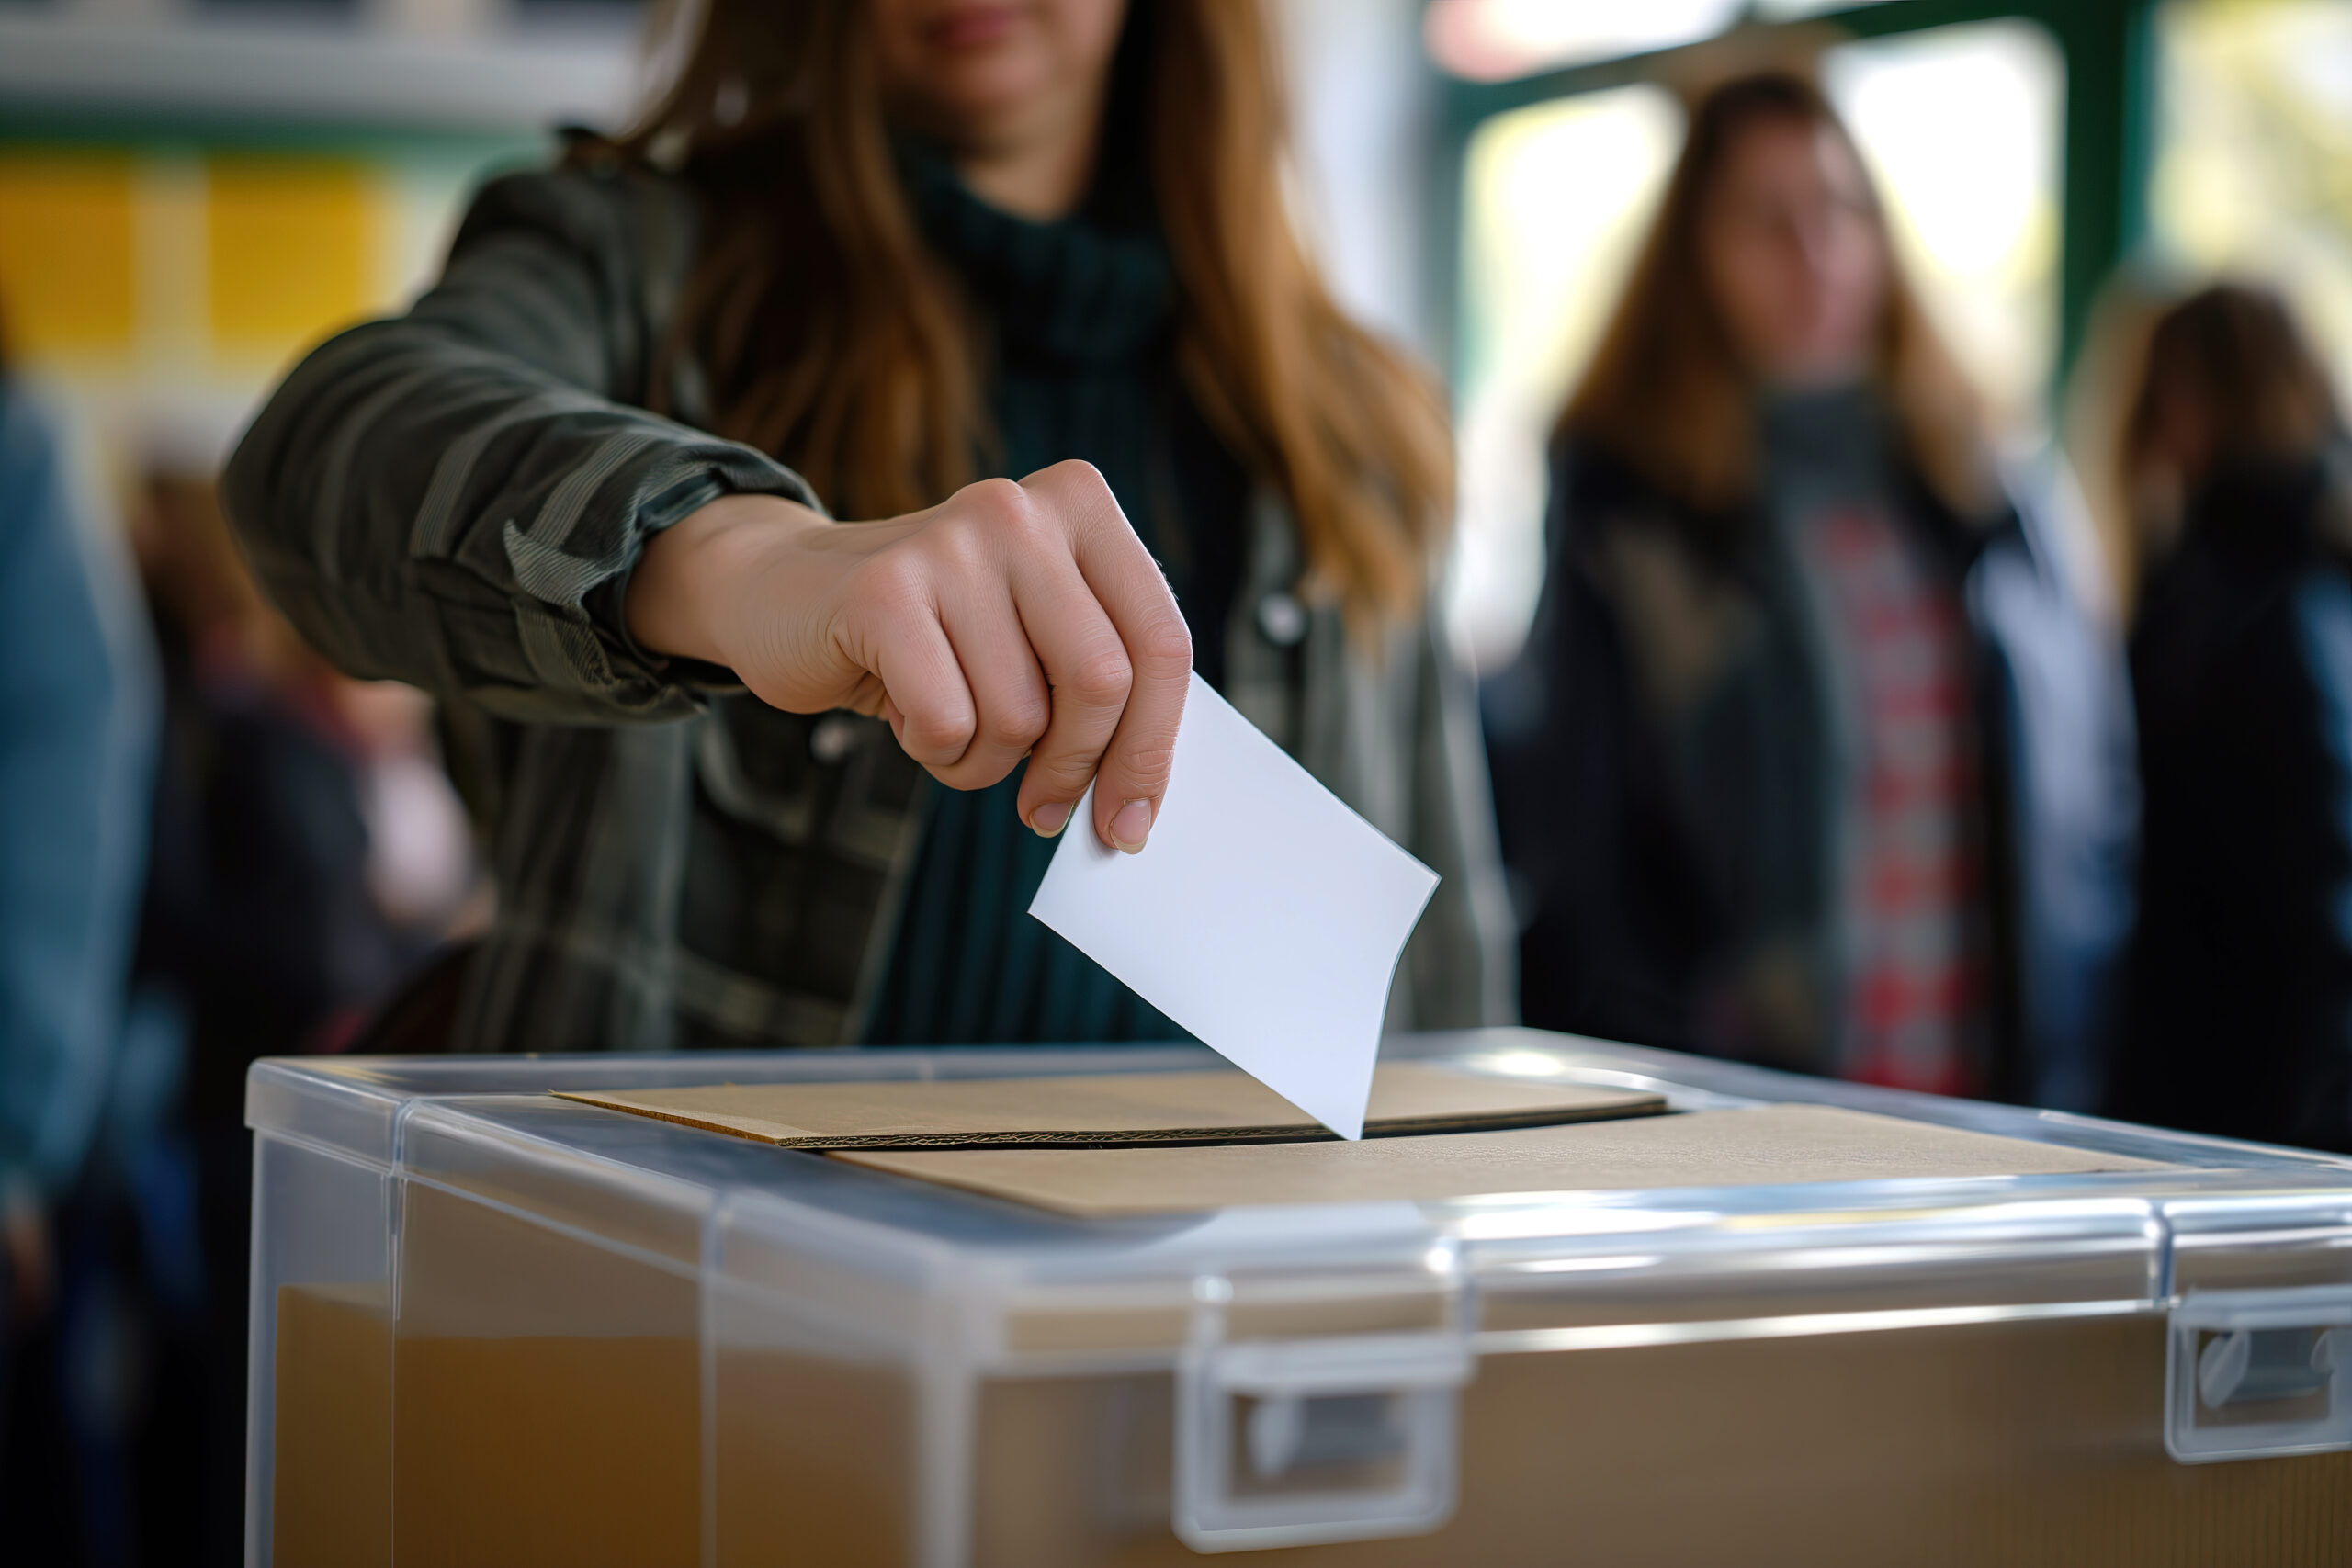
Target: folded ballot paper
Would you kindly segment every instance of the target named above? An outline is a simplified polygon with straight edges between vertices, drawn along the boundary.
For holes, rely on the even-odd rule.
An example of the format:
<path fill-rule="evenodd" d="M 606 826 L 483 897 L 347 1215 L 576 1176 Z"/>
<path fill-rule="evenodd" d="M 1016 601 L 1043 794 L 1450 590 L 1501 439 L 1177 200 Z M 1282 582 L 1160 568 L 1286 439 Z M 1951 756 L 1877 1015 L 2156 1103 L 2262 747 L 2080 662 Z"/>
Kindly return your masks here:
<path fill-rule="evenodd" d="M 1184 1029 L 1343 1139 L 1361 1137 L 1388 996 L 1400 954 L 1440 878 L 1347 807 L 1194 674 L 1176 746 L 1170 782 L 1145 850 L 1132 856 L 1103 846 L 1092 829 L 1091 790 L 1076 809 L 1029 911 Z"/>

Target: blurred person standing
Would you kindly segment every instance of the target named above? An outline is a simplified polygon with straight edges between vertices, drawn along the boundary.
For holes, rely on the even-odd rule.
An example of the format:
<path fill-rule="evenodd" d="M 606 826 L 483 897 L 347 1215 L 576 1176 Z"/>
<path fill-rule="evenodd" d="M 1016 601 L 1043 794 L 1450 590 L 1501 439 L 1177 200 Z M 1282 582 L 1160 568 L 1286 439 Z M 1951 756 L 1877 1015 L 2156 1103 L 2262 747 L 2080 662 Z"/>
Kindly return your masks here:
<path fill-rule="evenodd" d="M 82 505 L 59 437 L 0 357 L 0 1448 L 16 1435 L 18 1449 L 0 1455 L 9 1483 L 0 1506 L 0 1535 L 29 1550 L 41 1539 L 18 1514 L 19 1504 L 52 1505 L 28 1479 L 52 1473 L 57 1371 L 49 1355 L 25 1354 L 28 1337 L 43 1332 L 56 1307 L 61 1270 L 52 1225 L 56 1206 L 77 1179 L 110 1087 L 142 870 L 155 724 L 154 673 L 134 600 L 110 539 Z M 43 1438 L 26 1443 L 28 1420 Z"/>
<path fill-rule="evenodd" d="M 2109 1112 L 2189 1131 L 2352 1152 L 2352 457 L 2327 377 L 2285 307 L 2268 292 L 2223 284 L 2188 298 L 2156 321 L 2124 432 L 2120 468 L 2145 571 L 2131 648 L 2145 804 L 2141 904 L 2124 1037 Z"/>
<path fill-rule="evenodd" d="M 1168 1039 L 1177 1029 L 1024 911 L 1064 829 L 1141 852 L 1161 797 L 1193 669 L 1339 794 L 1444 877 L 1401 964 L 1391 1020 L 1425 1027 L 1489 1021 L 1509 1009 L 1487 791 L 1471 710 L 1427 602 L 1452 503 L 1452 450 L 1433 388 L 1338 309 L 1295 238 L 1283 202 L 1280 79 L 1259 6 L 1236 0 L 831 0 L 792 6 L 718 0 L 686 17 L 675 77 L 628 136 L 579 139 L 563 166 L 488 186 L 461 228 L 442 281 L 408 316 L 346 333 L 300 367 L 248 433 L 228 472 L 228 504 L 272 596 L 346 671 L 424 684 L 475 720 L 500 892 L 496 922 L 467 969 L 453 1033 L 463 1048 L 501 1049 Z"/>
<path fill-rule="evenodd" d="M 132 1549 L 177 1561 L 236 1562 L 242 1540 L 252 1143 L 243 1121 L 244 1073 L 255 1057 L 344 1049 L 368 1013 L 435 949 L 467 892 L 473 859 L 463 813 L 433 753 L 429 702 L 413 689 L 365 684 L 342 677 L 265 601 L 239 556 L 208 475 L 168 460 L 147 473 L 130 532 L 164 670 L 164 728 L 153 796 L 152 850 L 132 981 L 132 1021 L 109 1138 L 115 1202 L 134 1215 L 137 1246 L 116 1248 L 111 1284 L 148 1377 L 118 1445 Z"/>
<path fill-rule="evenodd" d="M 2129 730 L 2120 658 L 2086 618 L 2047 517 L 2006 497 L 1974 396 L 1943 351 L 1894 259 L 1882 207 L 1850 138 L 1811 83 L 1775 72 L 1723 84 L 1700 103 L 1647 243 L 1600 351 L 1560 420 L 1553 457 L 1548 575 L 1527 649 L 1487 690 L 1488 725 L 1506 854 L 1522 903 L 1522 1010 L 1527 1022 L 1901 1087 L 2086 1107 L 2096 1099 L 2107 987 L 2128 918 Z"/>

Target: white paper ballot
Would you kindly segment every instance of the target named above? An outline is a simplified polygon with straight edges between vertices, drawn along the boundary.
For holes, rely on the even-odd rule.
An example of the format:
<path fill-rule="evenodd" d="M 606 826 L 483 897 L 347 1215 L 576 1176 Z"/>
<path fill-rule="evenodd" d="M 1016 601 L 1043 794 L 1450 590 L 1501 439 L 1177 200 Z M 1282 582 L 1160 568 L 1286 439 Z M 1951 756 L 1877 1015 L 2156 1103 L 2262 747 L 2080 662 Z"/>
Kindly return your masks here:
<path fill-rule="evenodd" d="M 1029 911 L 1183 1028 L 1343 1138 L 1360 1138 L 1391 983 L 1404 947 L 1440 878 L 1333 795 L 1194 674 L 1176 746 L 1170 785 L 1145 850 L 1132 856 L 1102 846 L 1092 829 L 1091 793 L 1075 810 Z"/>

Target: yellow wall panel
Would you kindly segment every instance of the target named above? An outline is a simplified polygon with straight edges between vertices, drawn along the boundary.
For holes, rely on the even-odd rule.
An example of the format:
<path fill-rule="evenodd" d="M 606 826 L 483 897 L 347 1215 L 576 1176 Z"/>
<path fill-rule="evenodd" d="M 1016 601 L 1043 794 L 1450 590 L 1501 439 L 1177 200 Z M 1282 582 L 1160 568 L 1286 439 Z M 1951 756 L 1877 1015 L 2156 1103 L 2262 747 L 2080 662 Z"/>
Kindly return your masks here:
<path fill-rule="evenodd" d="M 365 165 L 334 159 L 241 157 L 215 158 L 208 162 L 207 247 L 209 321 L 215 346 L 227 354 L 283 355 L 359 317 L 376 304 L 376 260 L 382 224 L 376 186 Z"/>
<path fill-rule="evenodd" d="M 138 325 L 132 164 L 127 155 L 15 150 L 0 152 L 0 308 L 13 350 L 30 359 L 122 354 L 130 347 Z"/>

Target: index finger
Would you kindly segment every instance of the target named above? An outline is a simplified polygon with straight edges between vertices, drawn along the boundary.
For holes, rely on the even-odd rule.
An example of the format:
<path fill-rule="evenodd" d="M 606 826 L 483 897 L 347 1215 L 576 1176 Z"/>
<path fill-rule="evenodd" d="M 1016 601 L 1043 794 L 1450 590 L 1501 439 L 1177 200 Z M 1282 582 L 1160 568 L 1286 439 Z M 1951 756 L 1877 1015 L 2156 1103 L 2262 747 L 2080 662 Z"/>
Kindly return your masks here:
<path fill-rule="evenodd" d="M 1131 671 L 1131 689 L 1095 775 L 1093 825 L 1101 842 L 1132 853 L 1142 849 L 1165 796 L 1192 671 L 1191 637 L 1165 579 L 1122 513 L 1110 490 L 1091 465 L 1071 460 L 1040 471 L 1021 482 L 1065 521 L 1077 567 L 1125 646 Z"/>

